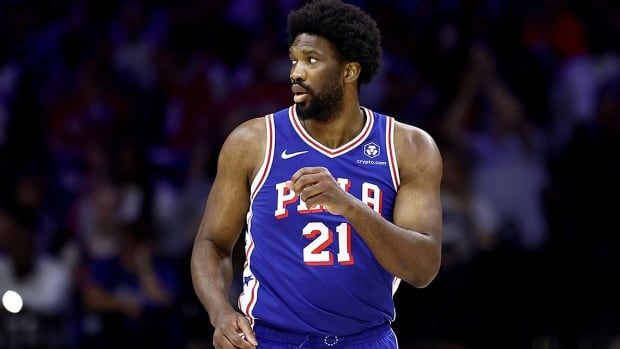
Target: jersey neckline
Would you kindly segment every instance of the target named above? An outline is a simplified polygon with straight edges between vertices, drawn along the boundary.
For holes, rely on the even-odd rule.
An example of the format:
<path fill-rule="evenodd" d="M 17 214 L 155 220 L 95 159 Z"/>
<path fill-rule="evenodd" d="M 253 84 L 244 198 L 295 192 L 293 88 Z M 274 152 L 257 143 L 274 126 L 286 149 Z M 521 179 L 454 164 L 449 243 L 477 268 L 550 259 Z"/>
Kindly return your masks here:
<path fill-rule="evenodd" d="M 368 108 L 361 106 L 362 111 L 366 114 L 366 121 L 360 132 L 348 142 L 336 148 L 330 148 L 322 144 L 312 137 L 305 129 L 299 120 L 296 111 L 295 105 L 292 105 L 289 109 L 289 119 L 293 128 L 298 135 L 307 145 L 328 157 L 334 158 L 344 154 L 350 151 L 358 146 L 367 139 L 374 124 L 374 114 Z"/>

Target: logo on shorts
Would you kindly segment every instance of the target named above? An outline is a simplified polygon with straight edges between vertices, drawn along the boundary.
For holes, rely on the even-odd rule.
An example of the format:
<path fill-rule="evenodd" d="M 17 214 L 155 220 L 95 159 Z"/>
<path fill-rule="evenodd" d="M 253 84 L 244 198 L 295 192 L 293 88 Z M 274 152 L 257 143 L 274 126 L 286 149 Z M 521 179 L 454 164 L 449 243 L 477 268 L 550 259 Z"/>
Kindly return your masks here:
<path fill-rule="evenodd" d="M 376 143 L 372 142 L 365 144 L 363 148 L 364 152 L 365 155 L 370 158 L 373 158 L 377 157 L 380 153 L 380 147 Z"/>

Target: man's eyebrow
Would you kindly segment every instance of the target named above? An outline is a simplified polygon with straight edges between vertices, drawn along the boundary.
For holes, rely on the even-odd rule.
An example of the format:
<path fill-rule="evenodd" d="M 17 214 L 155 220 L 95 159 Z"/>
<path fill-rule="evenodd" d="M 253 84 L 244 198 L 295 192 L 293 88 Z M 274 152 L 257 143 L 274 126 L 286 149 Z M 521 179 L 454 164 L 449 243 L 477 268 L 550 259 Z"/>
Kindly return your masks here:
<path fill-rule="evenodd" d="M 306 55 L 313 55 L 311 54 L 318 55 L 323 55 L 324 53 L 315 49 L 309 48 L 300 48 L 299 50 L 300 52 Z M 289 55 L 290 55 L 294 52 L 293 51 L 291 48 L 289 51 Z"/>

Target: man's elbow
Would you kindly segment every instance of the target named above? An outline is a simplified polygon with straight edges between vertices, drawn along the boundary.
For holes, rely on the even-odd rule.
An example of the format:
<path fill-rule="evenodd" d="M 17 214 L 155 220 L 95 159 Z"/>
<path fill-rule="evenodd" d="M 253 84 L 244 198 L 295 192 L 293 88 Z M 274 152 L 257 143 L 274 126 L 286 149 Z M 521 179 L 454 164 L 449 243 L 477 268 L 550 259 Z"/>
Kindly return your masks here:
<path fill-rule="evenodd" d="M 417 288 L 424 288 L 428 286 L 434 279 L 438 273 L 440 267 L 441 261 L 441 257 L 439 256 L 427 261 L 424 266 L 416 270 L 411 272 L 405 280 L 408 283 Z"/>

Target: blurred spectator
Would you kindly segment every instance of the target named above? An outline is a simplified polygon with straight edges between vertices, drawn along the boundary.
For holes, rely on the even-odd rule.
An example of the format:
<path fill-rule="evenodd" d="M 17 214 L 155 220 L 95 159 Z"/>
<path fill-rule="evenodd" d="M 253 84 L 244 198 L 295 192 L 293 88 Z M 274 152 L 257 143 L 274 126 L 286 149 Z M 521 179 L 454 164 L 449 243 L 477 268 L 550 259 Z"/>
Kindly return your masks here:
<path fill-rule="evenodd" d="M 178 287 L 178 279 L 171 267 L 153 256 L 152 247 L 147 237 L 146 226 L 128 225 L 122 235 L 118 255 L 95 258 L 89 263 L 87 280 L 84 286 L 84 301 L 87 312 L 83 324 L 87 342 L 89 347 L 106 348 L 122 346 L 175 347 L 180 344 L 182 339 L 179 327 L 174 325 L 179 322 L 174 311 Z"/>
<path fill-rule="evenodd" d="M 33 348 L 39 347 L 52 348 L 60 348 L 69 344 L 64 334 L 67 328 L 68 323 L 61 321 L 67 313 L 66 308 L 70 291 L 71 281 L 69 269 L 56 258 L 39 252 L 36 247 L 32 231 L 16 222 L 8 213 L 3 211 L 0 215 L 0 247 L 6 252 L 0 255 L 0 294 L 4 295 L 9 290 L 16 292 L 23 301 L 23 310 L 15 315 L 0 310 L 0 347 Z"/>
<path fill-rule="evenodd" d="M 26 225 L 29 230 L 34 234 L 34 240 L 39 251 L 48 252 L 53 252 L 54 245 L 58 243 L 57 236 L 58 223 L 52 213 L 48 211 L 44 201 L 44 184 L 42 179 L 39 175 L 27 174 L 17 178 L 17 182 L 14 189 L 13 206 L 14 216 L 22 225 Z"/>
<path fill-rule="evenodd" d="M 569 140 L 578 124 L 591 121 L 596 117 L 597 93 L 598 89 L 609 81 L 610 77 L 616 76 L 620 71 L 620 57 L 605 50 L 602 55 L 596 57 L 591 54 L 590 40 L 599 40 L 599 38 L 588 38 L 584 24 L 584 20 L 569 10 L 560 8 L 552 20 L 549 37 L 551 47 L 556 54 L 558 59 L 555 76 L 550 89 L 550 99 L 552 118 L 551 140 L 555 146 L 564 146 Z"/>
<path fill-rule="evenodd" d="M 478 192 L 474 192 L 472 188 L 470 158 L 466 150 L 445 143 L 442 148 L 442 156 L 444 160 L 445 174 L 443 179 L 441 196 L 443 213 L 444 217 L 442 239 L 443 248 L 442 253 L 442 269 L 449 269 L 456 265 L 466 263 L 476 254 L 480 251 L 485 251 L 494 248 L 497 230 L 497 213 L 487 198 Z"/>
<path fill-rule="evenodd" d="M 147 174 L 149 167 L 142 150 L 133 140 L 118 140 L 114 147 L 111 170 L 111 174 L 118 189 L 118 203 L 117 210 L 118 218 L 121 223 L 128 224 L 150 219 L 151 195 L 151 184 Z"/>
<path fill-rule="evenodd" d="M 6 253 L 0 260 L 0 283 L 3 293 L 7 290 L 13 290 L 19 293 L 24 300 L 24 308 L 40 314 L 59 314 L 66 304 L 70 283 L 68 270 L 56 259 L 48 255 L 39 253 L 36 248 L 34 236 L 31 231 L 15 222 L 6 213 L 2 213 L 3 226 L 2 230 L 4 248 Z"/>
<path fill-rule="evenodd" d="M 11 114 L 9 110 L 10 101 L 14 94 L 20 73 L 18 64 L 16 62 L 4 61 L 5 57 L 0 57 L 0 149 L 4 148 L 8 139 L 8 131 Z"/>
<path fill-rule="evenodd" d="M 498 238 L 503 242 L 528 250 L 535 250 L 543 245 L 547 237 L 547 227 L 544 214 L 542 196 L 547 180 L 547 176 L 544 155 L 545 146 L 542 131 L 526 119 L 518 98 L 512 94 L 496 74 L 494 60 L 488 50 L 480 46 L 474 46 L 471 51 L 471 64 L 466 70 L 457 95 L 450 108 L 445 120 L 445 130 L 447 138 L 459 143 L 464 147 L 474 152 L 472 176 L 474 195 L 488 198 L 497 214 Z M 476 114 L 469 114 L 480 92 L 485 99 L 484 109 L 478 109 Z M 468 116 L 474 116 L 474 121 L 482 125 L 475 128 L 468 124 Z"/>
<path fill-rule="evenodd" d="M 152 87 L 156 81 L 152 60 L 154 47 L 156 43 L 151 41 L 158 39 L 156 33 L 150 33 L 146 32 L 148 21 L 144 6 L 140 1 L 129 1 L 121 6 L 119 17 L 119 23 L 113 27 L 112 34 L 113 39 L 116 41 L 115 45 L 116 51 L 113 58 L 115 67 L 123 74 L 126 74 L 129 78 L 137 83 L 140 87 L 148 89 Z"/>
<path fill-rule="evenodd" d="M 87 258 L 106 258 L 118 254 L 119 244 L 121 233 L 121 224 L 119 208 L 119 188 L 115 185 L 108 182 L 96 183 L 90 192 L 86 192 L 82 198 L 77 203 L 78 224 L 77 231 L 79 240 L 83 244 Z"/>
<path fill-rule="evenodd" d="M 157 244 L 157 251 L 163 255 L 178 260 L 183 260 L 192 247 L 194 238 L 200 222 L 206 201 L 212 182 L 212 178 L 208 171 L 211 158 L 211 149 L 207 143 L 197 143 L 191 152 L 186 175 L 183 179 L 184 186 L 180 188 L 175 181 L 161 179 L 156 182 L 153 203 L 154 221 L 158 227 L 159 233 Z"/>

